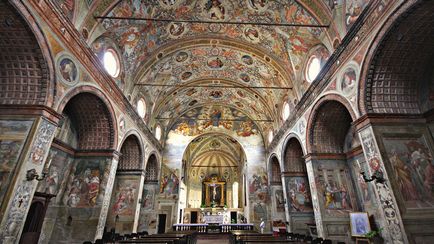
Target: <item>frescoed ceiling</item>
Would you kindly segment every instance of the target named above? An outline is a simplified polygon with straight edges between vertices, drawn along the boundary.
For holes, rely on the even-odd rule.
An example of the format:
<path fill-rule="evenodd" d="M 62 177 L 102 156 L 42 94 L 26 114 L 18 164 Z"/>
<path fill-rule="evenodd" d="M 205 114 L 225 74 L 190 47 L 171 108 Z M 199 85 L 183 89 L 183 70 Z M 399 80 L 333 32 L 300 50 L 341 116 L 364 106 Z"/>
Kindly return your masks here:
<path fill-rule="evenodd" d="M 100 19 L 98 24 L 85 17 L 82 26 L 92 30 L 92 47 L 97 54 L 100 47 L 113 43 L 121 55 L 124 74 L 123 90 L 133 103 L 140 97 L 145 97 L 147 102 L 147 110 L 151 112 L 147 121 L 149 126 L 154 129 L 157 123 L 163 126 L 163 131 L 169 130 L 188 110 L 213 105 L 225 106 L 247 115 L 257 126 L 261 134 L 277 128 L 283 123 L 280 115 L 284 101 L 288 102 L 292 110 L 309 85 L 304 76 L 304 68 L 310 55 L 318 45 L 330 47 L 337 35 L 336 25 L 333 21 L 330 7 L 322 0 L 315 1 L 291 0 L 286 1 L 256 0 L 135 0 L 110 1 L 102 0 L 89 7 L 97 15 L 111 17 L 111 19 Z M 163 20 L 181 20 L 190 22 L 138 20 L 136 18 L 149 18 Z M 272 23 L 295 24 L 299 26 L 277 26 Z M 267 23 L 272 25 L 256 24 L 254 23 Z M 244 24 L 230 24 L 235 22 Z"/>

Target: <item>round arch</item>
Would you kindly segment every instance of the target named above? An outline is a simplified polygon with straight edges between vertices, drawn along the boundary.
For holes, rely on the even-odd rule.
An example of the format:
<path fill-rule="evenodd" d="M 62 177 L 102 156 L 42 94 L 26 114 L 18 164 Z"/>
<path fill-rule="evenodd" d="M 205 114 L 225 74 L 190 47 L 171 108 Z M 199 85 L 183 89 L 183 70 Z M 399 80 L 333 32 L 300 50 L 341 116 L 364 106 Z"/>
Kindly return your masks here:
<path fill-rule="evenodd" d="M 322 129 L 326 129 L 325 124 L 319 124 L 318 121 L 319 117 L 321 116 L 323 120 L 331 120 L 331 118 L 334 118 L 336 124 L 341 123 L 350 125 L 357 118 L 349 103 L 346 99 L 338 95 L 334 94 L 330 94 L 324 96 L 317 101 L 313 107 L 309 116 L 307 127 L 306 145 L 306 149 L 307 153 L 314 153 L 318 152 L 318 148 L 314 146 L 314 142 L 315 138 L 314 133 Z M 337 150 L 333 149 L 335 142 L 331 141 L 332 137 L 328 137 L 326 136 L 329 143 L 320 143 L 323 147 L 321 152 L 325 152 L 342 153 Z M 337 138 L 333 137 L 337 140 L 340 140 L 342 136 L 342 143 L 344 140 L 348 129 L 345 130 L 333 131 L 329 133 L 336 132 Z M 320 113 L 325 106 L 330 107 L 327 113 Z M 325 136 L 324 130 L 320 133 Z M 348 116 L 343 113 L 340 112 L 347 112 Z M 340 121 L 336 122 L 337 118 Z M 336 129 L 340 126 L 335 126 Z"/>
<path fill-rule="evenodd" d="M 434 9 L 434 5 L 432 1 L 409 1 L 400 6 L 387 20 L 381 27 L 377 33 L 368 49 L 369 50 L 363 62 L 360 75 L 361 79 L 358 88 L 358 108 L 361 114 L 364 115 L 369 113 L 418 114 L 422 112 L 420 106 L 420 85 L 423 75 L 432 68 L 425 65 L 432 62 L 432 57 L 434 50 L 431 45 L 434 41 L 434 34 L 431 27 L 434 23 L 432 17 L 427 9 Z M 384 92 L 385 89 L 392 91 L 388 93 Z M 408 26 L 413 26 L 409 30 Z M 391 77 L 395 77 L 392 82 Z"/>
<path fill-rule="evenodd" d="M 143 157 L 143 151 L 142 147 L 141 142 L 138 136 L 132 133 L 125 137 L 121 145 L 120 150 L 121 154 L 118 166 L 118 170 L 144 170 Z"/>
<path fill-rule="evenodd" d="M 102 92 L 91 86 L 81 86 L 72 90 L 64 96 L 63 100 L 61 101 L 57 110 L 60 113 L 64 113 L 69 106 L 77 116 L 76 117 L 77 121 L 82 123 L 83 127 L 85 123 L 98 123 L 101 127 L 93 127 L 93 130 L 90 130 L 89 136 L 81 138 L 82 144 L 81 149 L 111 149 L 115 150 L 117 146 L 117 126 L 115 125 L 116 121 L 112 106 Z M 96 142 L 95 140 L 102 138 L 101 134 L 105 136 L 105 141 L 102 140 L 98 141 L 98 145 L 92 145 L 92 142 Z M 84 127 L 81 128 L 84 132 Z"/>
<path fill-rule="evenodd" d="M 303 158 L 306 153 L 306 148 L 304 148 L 299 137 L 294 133 L 292 133 L 287 136 L 283 145 L 284 145 L 282 149 L 282 167 L 284 172 L 290 171 L 290 166 L 288 164 L 290 160 L 288 160 L 289 154 L 289 150 L 291 150 L 291 159 L 294 160 L 299 160 Z M 298 171 L 302 172 L 305 171 L 304 160 L 302 163 L 300 160 L 298 167 L 295 167 L 295 169 L 291 169 L 293 171 Z"/>
<path fill-rule="evenodd" d="M 10 74 L 6 74 L 7 87 L 13 87 L 13 89 L 5 89 L 0 92 L 2 98 L 0 103 L 6 104 L 44 105 L 51 107 L 56 97 L 56 87 L 54 63 L 48 43 L 40 27 L 34 17 L 22 3 L 17 1 L 12 2 L 2 1 L 0 6 L 3 10 L 0 17 L 6 21 L 0 28 L 1 50 L 2 48 L 1 56 L 6 55 L 9 57 L 1 58 L 4 67 L 15 67 L 15 71 Z M 27 83 L 21 83 L 23 79 Z M 17 36 L 17 32 L 22 33 Z M 20 62 L 20 65 L 15 64 Z"/>

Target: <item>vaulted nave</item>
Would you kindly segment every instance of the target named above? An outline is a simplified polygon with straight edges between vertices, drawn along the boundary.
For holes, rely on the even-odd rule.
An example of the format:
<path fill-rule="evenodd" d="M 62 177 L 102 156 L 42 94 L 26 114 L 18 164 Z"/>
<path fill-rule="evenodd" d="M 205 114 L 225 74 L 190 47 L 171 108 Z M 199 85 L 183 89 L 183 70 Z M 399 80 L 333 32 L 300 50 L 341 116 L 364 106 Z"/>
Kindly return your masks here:
<path fill-rule="evenodd" d="M 434 243 L 434 1 L 425 0 L 64 0 L 0 0 L 0 243 L 45 244 L 88 243 L 325 243 Z"/>

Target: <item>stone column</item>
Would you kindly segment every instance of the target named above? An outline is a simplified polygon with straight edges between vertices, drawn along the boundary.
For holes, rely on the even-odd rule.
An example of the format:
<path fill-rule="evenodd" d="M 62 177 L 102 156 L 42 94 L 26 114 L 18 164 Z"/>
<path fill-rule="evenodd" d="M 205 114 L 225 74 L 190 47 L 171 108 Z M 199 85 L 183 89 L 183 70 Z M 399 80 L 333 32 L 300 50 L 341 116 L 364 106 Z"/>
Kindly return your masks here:
<path fill-rule="evenodd" d="M 57 127 L 55 123 L 43 117 L 37 117 L 34 121 L 33 128 L 29 135 L 25 146 L 21 154 L 20 159 L 16 167 L 14 178 L 9 187 L 9 193 L 5 196 L 9 196 L 1 222 L 0 229 L 0 243 L 17 243 L 19 240 L 36 188 L 38 184 L 38 180 L 28 180 L 26 176 L 27 171 L 34 170 L 40 177 L 44 168 L 44 164 Z"/>
<path fill-rule="evenodd" d="M 376 216 L 377 220 L 384 229 L 381 233 L 382 237 L 384 238 L 386 243 L 408 243 L 408 242 L 401 217 L 396 200 L 390 185 L 389 177 L 385 169 L 384 162 L 380 153 L 379 149 L 373 130 L 372 126 L 369 124 L 358 130 L 359 135 L 362 145 L 366 161 L 369 165 L 367 175 L 371 176 L 377 170 L 382 172 L 386 181 L 384 184 L 373 181 L 368 184 L 373 184 L 376 198 L 380 209 L 377 212 L 379 216 Z"/>
<path fill-rule="evenodd" d="M 315 160 L 313 159 L 309 156 L 307 156 L 306 161 L 306 168 L 308 176 L 309 184 L 311 192 L 312 202 L 313 207 L 314 211 L 314 215 L 317 231 L 318 237 L 325 238 L 324 224 L 319 199 L 319 194 L 317 190 L 318 188 L 317 183 L 315 180 L 314 166 Z"/>
<path fill-rule="evenodd" d="M 282 172 L 281 175 L 282 182 L 282 186 L 285 202 L 285 216 L 286 222 L 287 232 L 292 232 L 293 230 L 293 229 L 290 222 L 290 206 L 289 208 L 290 201 L 288 197 L 289 195 L 288 193 L 287 178 L 289 178 L 286 173 L 287 172 Z"/>
<path fill-rule="evenodd" d="M 110 169 L 108 177 L 103 180 L 108 180 L 101 185 L 106 185 L 104 194 L 97 227 L 95 236 L 95 240 L 98 239 L 102 238 L 102 236 L 104 232 L 104 227 L 106 223 L 107 216 L 109 209 L 111 197 L 113 189 L 113 184 L 115 179 L 117 167 L 118 166 L 119 156 L 117 152 L 116 151 L 113 153 L 113 157 L 111 161 L 111 165 L 107 165 L 106 167 Z"/>

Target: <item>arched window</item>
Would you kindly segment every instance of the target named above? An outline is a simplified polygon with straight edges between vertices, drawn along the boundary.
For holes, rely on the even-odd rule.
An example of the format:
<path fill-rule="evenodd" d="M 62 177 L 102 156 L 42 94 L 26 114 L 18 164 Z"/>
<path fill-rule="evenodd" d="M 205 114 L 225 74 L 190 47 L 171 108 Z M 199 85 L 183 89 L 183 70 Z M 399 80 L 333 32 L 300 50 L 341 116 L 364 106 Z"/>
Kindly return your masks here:
<path fill-rule="evenodd" d="M 287 120 L 290 114 L 290 108 L 289 103 L 285 101 L 282 109 L 282 118 L 283 120 Z"/>
<path fill-rule="evenodd" d="M 103 56 L 103 65 L 108 74 L 114 78 L 118 77 L 120 72 L 120 65 L 119 58 L 116 52 L 112 49 L 107 49 L 109 50 L 106 50 Z"/>
<path fill-rule="evenodd" d="M 309 59 L 306 70 L 306 78 L 308 82 L 312 82 L 317 76 L 319 73 L 321 69 L 321 65 L 320 60 L 316 55 L 312 55 Z"/>
<path fill-rule="evenodd" d="M 146 104 L 144 100 L 145 99 L 139 99 L 137 102 L 137 111 L 139 115 L 142 119 L 145 118 L 146 112 Z"/>
<path fill-rule="evenodd" d="M 268 139 L 269 143 L 271 143 L 273 139 L 274 135 L 273 136 L 273 132 L 271 129 L 268 134 Z"/>
<path fill-rule="evenodd" d="M 162 129 L 161 131 L 161 126 L 159 125 L 158 124 L 155 130 L 155 136 L 157 140 L 160 140 L 161 139 Z"/>

